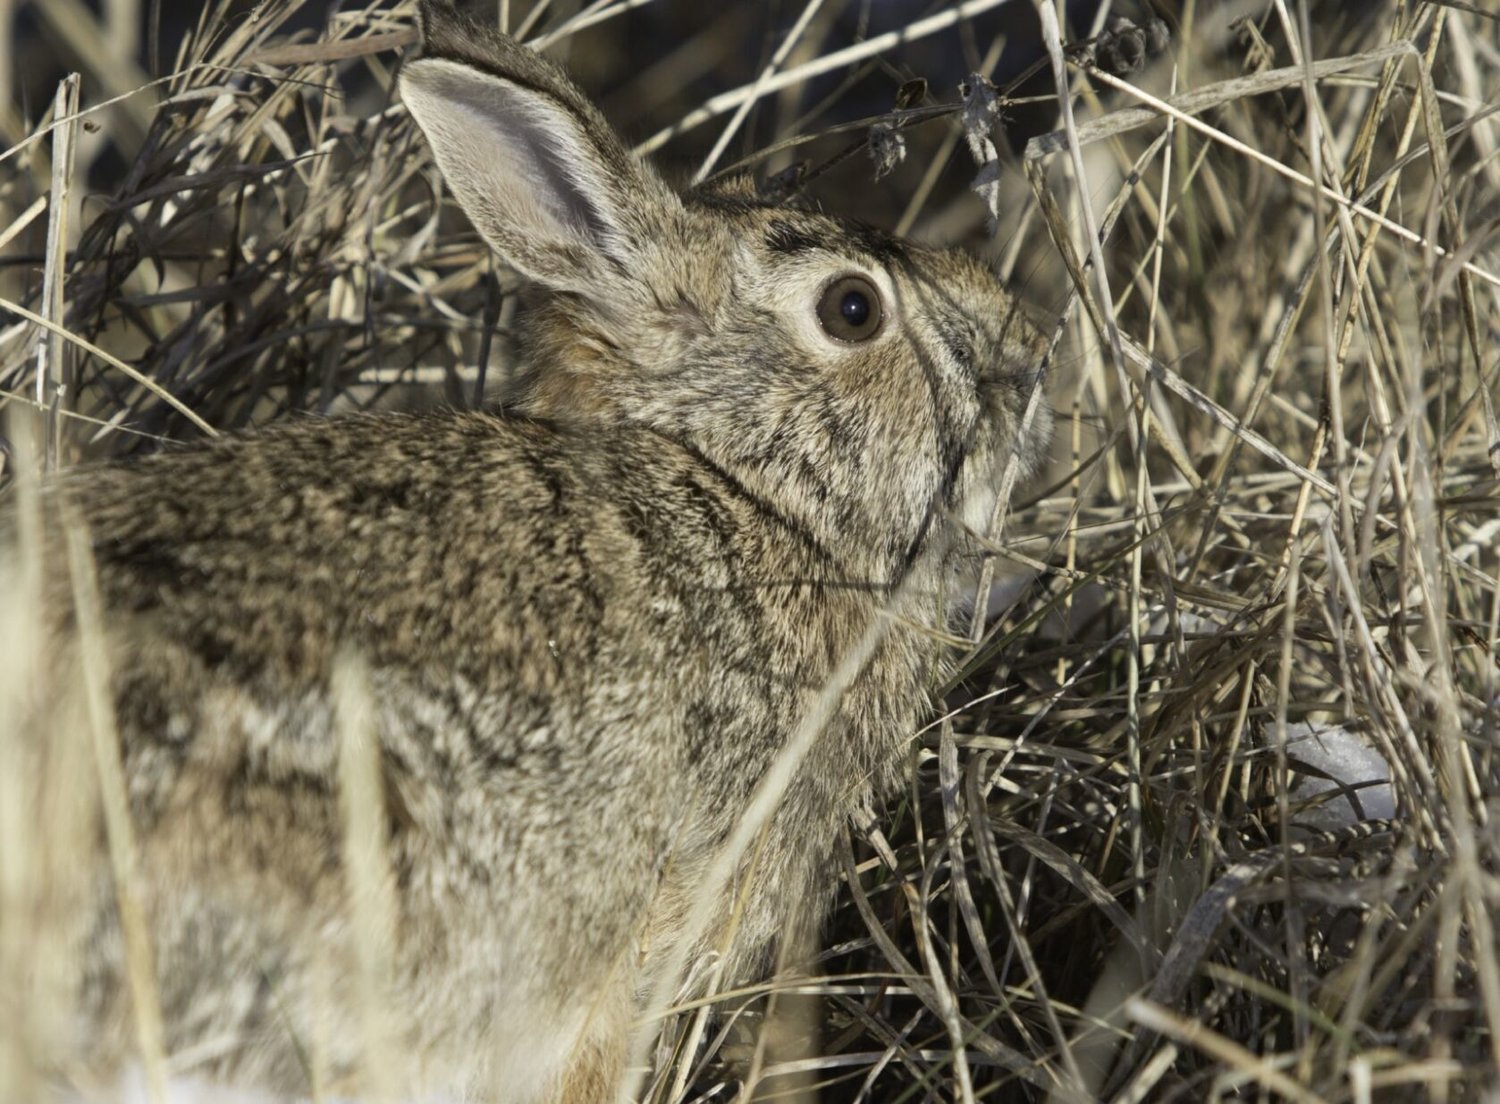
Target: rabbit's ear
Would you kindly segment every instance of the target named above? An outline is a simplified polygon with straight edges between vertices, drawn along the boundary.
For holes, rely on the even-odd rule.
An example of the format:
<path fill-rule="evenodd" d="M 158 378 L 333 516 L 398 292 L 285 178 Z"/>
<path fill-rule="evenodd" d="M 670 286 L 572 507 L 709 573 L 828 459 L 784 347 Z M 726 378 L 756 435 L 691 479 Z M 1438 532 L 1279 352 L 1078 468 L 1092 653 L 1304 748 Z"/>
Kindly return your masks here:
<path fill-rule="evenodd" d="M 595 295 L 633 270 L 640 243 L 650 241 L 681 201 L 651 170 L 635 159 L 598 111 L 560 69 L 531 50 L 458 14 L 446 3 L 425 0 L 421 7 L 424 54 L 402 67 L 401 96 L 428 139 L 442 174 L 476 228 L 503 257 L 538 283 Z"/>

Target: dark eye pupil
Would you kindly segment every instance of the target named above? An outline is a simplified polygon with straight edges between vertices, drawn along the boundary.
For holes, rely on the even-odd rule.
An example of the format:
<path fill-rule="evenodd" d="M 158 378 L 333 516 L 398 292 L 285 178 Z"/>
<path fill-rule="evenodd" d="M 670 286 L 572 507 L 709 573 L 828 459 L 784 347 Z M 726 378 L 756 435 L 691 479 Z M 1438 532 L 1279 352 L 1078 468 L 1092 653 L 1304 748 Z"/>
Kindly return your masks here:
<path fill-rule="evenodd" d="M 817 302 L 817 317 L 825 333 L 837 341 L 851 343 L 869 341 L 881 331 L 883 312 L 881 297 L 871 281 L 859 274 L 848 274 L 825 286 Z"/>

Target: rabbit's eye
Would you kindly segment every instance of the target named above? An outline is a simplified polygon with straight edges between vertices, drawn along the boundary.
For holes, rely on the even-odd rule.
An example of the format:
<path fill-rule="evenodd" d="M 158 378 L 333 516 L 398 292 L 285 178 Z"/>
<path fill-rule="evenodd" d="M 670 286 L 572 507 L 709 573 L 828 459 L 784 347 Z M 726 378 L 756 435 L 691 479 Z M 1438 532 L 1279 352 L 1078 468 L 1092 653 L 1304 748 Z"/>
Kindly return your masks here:
<path fill-rule="evenodd" d="M 818 317 L 824 331 L 837 340 L 845 342 L 864 342 L 875 336 L 882 328 L 883 316 L 880 295 L 872 282 L 863 276 L 851 274 L 836 279 L 825 288 L 818 303 Z"/>

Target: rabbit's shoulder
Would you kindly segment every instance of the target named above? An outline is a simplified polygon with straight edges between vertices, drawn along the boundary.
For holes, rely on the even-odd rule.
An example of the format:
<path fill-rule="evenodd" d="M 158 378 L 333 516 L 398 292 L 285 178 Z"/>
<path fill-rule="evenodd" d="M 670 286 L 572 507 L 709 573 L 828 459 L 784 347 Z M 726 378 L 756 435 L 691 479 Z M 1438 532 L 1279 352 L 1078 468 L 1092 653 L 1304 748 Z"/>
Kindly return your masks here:
<path fill-rule="evenodd" d="M 624 425 L 588 430 L 484 413 L 307 420 L 278 430 L 80 473 L 67 482 L 88 524 L 126 702 L 153 703 L 140 729 L 161 731 L 170 702 L 200 714 L 205 685 L 220 684 L 276 710 L 321 709 L 338 653 L 351 650 L 405 695 L 437 694 L 452 713 L 476 709 L 469 696 L 513 716 L 518 708 L 542 718 L 607 685 L 704 684 L 729 668 L 782 683 L 816 684 L 834 645 L 823 630 L 829 593 L 859 601 L 829 554 L 791 519 L 694 451 L 649 431 Z"/>

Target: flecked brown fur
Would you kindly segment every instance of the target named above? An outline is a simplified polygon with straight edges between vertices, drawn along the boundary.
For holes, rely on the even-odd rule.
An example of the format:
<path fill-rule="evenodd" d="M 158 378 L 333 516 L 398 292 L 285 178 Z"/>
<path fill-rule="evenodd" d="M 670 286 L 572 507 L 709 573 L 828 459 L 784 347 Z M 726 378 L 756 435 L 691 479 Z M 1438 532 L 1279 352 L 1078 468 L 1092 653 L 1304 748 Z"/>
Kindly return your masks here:
<path fill-rule="evenodd" d="M 342 849 L 333 669 L 341 654 L 357 654 L 368 668 L 398 908 L 390 1016 L 427 1089 L 503 1100 L 604 1101 L 617 1090 L 635 1004 L 675 945 L 699 878 L 761 778 L 844 654 L 878 616 L 894 625 L 814 746 L 705 946 L 715 946 L 733 917 L 726 976 L 753 975 L 794 908 L 831 890 L 829 855 L 849 809 L 892 786 L 940 657 L 926 626 L 940 627 L 956 522 L 987 517 L 999 469 L 1014 449 L 1028 463 L 1045 447 L 1044 420 L 1020 440 L 1022 411 L 1040 370 L 1043 345 L 989 271 L 962 253 L 927 250 L 832 216 L 760 204 L 738 183 L 679 196 L 633 159 L 589 102 L 552 63 L 435 3 L 425 5 L 426 54 L 403 71 L 402 91 L 452 189 L 482 235 L 538 287 L 520 337 L 527 371 L 503 411 L 309 419 L 64 478 L 48 494 L 77 502 L 90 532 L 105 604 L 120 734 L 154 937 L 169 1052 L 198 1052 L 200 1072 L 305 1093 L 311 1052 L 337 1085 L 361 1064 Z M 126 1057 L 132 1037 L 111 894 L 105 875 L 85 929 L 77 1051 L 102 1070 Z M 814 304 L 833 277 L 864 272 L 880 288 L 888 318 L 878 338 L 842 345 L 819 330 Z"/>

